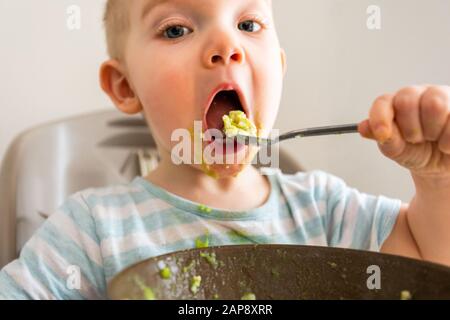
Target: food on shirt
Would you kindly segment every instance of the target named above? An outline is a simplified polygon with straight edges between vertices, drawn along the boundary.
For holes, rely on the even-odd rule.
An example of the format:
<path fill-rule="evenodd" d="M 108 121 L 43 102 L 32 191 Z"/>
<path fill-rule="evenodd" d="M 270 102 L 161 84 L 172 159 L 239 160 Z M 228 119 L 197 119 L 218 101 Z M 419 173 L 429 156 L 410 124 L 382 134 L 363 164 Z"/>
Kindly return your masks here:
<path fill-rule="evenodd" d="M 238 135 L 249 136 L 257 136 L 257 129 L 255 125 L 247 118 L 246 114 L 242 111 L 235 111 L 230 111 L 229 115 L 223 115 L 224 128 L 223 130 L 227 137 L 234 137 Z"/>
<path fill-rule="evenodd" d="M 212 209 L 205 205 L 201 204 L 198 207 L 199 211 L 203 212 L 204 213 L 211 213 L 212 211 Z"/>
<path fill-rule="evenodd" d="M 195 240 L 195 247 L 198 248 L 208 248 L 209 246 L 209 239 L 208 235 L 205 235 L 204 238 L 204 240 L 200 237 Z"/>

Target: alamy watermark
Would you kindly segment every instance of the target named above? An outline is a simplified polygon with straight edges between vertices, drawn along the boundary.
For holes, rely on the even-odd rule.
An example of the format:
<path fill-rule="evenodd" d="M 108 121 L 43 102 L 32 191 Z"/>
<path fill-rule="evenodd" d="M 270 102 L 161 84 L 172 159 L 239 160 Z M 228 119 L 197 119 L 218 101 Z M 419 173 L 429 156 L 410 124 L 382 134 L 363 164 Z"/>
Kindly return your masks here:
<path fill-rule="evenodd" d="M 368 16 L 367 19 L 366 24 L 368 29 L 371 30 L 381 30 L 382 25 L 381 24 L 381 10 L 380 6 L 375 5 L 371 5 L 367 8 L 366 12 Z"/>
<path fill-rule="evenodd" d="M 66 25 L 68 29 L 68 30 L 72 31 L 81 29 L 81 10 L 80 6 L 76 5 L 70 5 L 66 10 L 67 17 L 66 21 Z"/>
<path fill-rule="evenodd" d="M 66 281 L 66 285 L 67 289 L 72 290 L 80 290 L 81 286 L 81 271 L 79 266 L 74 265 L 70 265 L 66 270 L 67 277 Z"/>
<path fill-rule="evenodd" d="M 372 265 L 367 268 L 366 273 L 371 275 L 368 278 L 366 283 L 369 290 L 380 290 L 381 288 L 381 270 L 379 266 L 377 265 Z"/>
<path fill-rule="evenodd" d="M 171 152 L 171 159 L 173 163 L 177 165 L 186 164 L 207 164 L 205 165 L 223 164 L 227 165 L 236 164 L 239 159 L 244 159 L 251 155 L 251 148 L 243 148 L 242 145 L 249 145 L 250 139 L 260 141 L 255 137 L 243 137 L 241 136 L 237 139 L 225 140 L 223 132 L 217 129 L 209 129 L 203 132 L 202 121 L 194 121 L 194 132 L 182 128 L 174 130 L 171 136 L 171 142 L 176 143 Z M 259 147 L 259 152 L 251 159 L 251 164 L 257 164 L 274 167 L 278 167 L 279 163 L 279 149 L 277 144 L 267 144 L 262 142 L 250 144 Z M 270 138 L 277 137 L 280 130 L 273 130 Z M 209 143 L 204 148 L 204 142 Z"/>

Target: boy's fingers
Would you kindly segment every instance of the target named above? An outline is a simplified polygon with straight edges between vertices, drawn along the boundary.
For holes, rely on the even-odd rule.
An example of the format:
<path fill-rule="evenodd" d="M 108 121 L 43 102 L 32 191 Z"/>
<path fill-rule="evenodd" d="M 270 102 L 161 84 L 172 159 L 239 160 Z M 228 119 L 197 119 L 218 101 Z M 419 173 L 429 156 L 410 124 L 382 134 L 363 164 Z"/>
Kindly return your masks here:
<path fill-rule="evenodd" d="M 427 89 L 425 86 L 410 86 L 402 89 L 398 91 L 394 99 L 395 120 L 402 135 L 407 142 L 412 143 L 420 143 L 424 141 L 424 137 L 422 131 L 420 117 L 420 104 L 422 95 Z"/>
<path fill-rule="evenodd" d="M 447 122 L 450 108 L 450 89 L 446 87 L 431 86 L 423 93 L 420 105 L 420 115 L 424 136 L 427 141 L 437 141 L 439 138 Z"/>
<path fill-rule="evenodd" d="M 375 138 L 372 132 L 370 127 L 369 120 L 365 120 L 358 125 L 358 130 L 361 136 L 368 139 L 375 140 Z"/>
<path fill-rule="evenodd" d="M 377 98 L 374 103 L 370 111 L 369 122 L 371 131 L 373 134 L 376 140 L 382 143 L 389 139 L 392 134 L 394 115 L 393 103 L 394 95 L 387 94 Z"/>
<path fill-rule="evenodd" d="M 446 125 L 442 132 L 441 136 L 439 140 L 439 148 L 441 151 L 442 152 L 448 155 L 450 155 L 450 117 L 448 117 Z"/>
<path fill-rule="evenodd" d="M 402 136 L 397 125 L 393 122 L 392 129 L 392 133 L 389 139 L 384 142 L 379 142 L 379 147 L 383 154 L 387 157 L 400 162 L 402 157 L 407 155 L 404 154 L 405 149 L 408 145 Z"/>

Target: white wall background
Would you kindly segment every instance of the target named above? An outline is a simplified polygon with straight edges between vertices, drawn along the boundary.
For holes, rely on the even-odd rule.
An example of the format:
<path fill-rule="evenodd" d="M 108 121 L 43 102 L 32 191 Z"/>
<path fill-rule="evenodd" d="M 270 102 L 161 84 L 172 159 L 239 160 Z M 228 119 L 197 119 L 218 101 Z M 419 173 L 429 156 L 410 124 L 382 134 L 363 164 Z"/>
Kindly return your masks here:
<path fill-rule="evenodd" d="M 69 116 L 109 107 L 111 103 L 101 91 L 98 82 L 98 69 L 105 56 L 105 47 L 101 20 L 102 16 L 103 1 L 81 0 L 0 0 L 0 133 L 0 158 L 2 158 L 9 143 L 20 132 L 32 126 Z M 67 16 L 66 9 L 74 3 L 81 7 L 82 20 L 81 29 L 76 31 L 70 31 L 66 25 Z"/>
<path fill-rule="evenodd" d="M 287 1 L 275 0 L 275 13 L 282 44 L 288 53 L 289 70 L 287 75 L 281 113 L 277 125 L 283 129 L 353 122 L 365 119 L 372 102 L 380 94 L 396 90 L 406 85 L 417 83 L 433 83 L 450 84 L 450 0 L 293 0 Z M 356 136 L 345 136 L 314 138 L 290 143 L 290 149 L 307 167 L 324 169 L 341 177 L 349 184 L 367 192 L 397 197 L 407 201 L 413 195 L 413 186 L 407 171 L 383 157 L 374 144 Z M 380 5 L 382 12 L 382 27 L 380 31 L 369 31 L 366 26 L 366 10 L 369 5 Z"/>
<path fill-rule="evenodd" d="M 282 131 L 310 126 L 356 122 L 365 118 L 372 101 L 380 94 L 393 91 L 405 85 L 417 83 L 431 83 L 450 84 L 450 0 L 274 0 L 275 14 L 282 44 L 287 51 L 289 68 L 286 80 L 281 113 L 277 125 Z M 104 0 L 0 0 L 0 138 L 0 160 L 15 135 L 32 126 L 64 117 L 112 107 L 98 85 L 98 66 L 106 57 L 101 19 Z M 309 169 L 322 169 L 342 177 L 351 185 L 367 192 L 386 195 L 408 200 L 414 192 L 407 172 L 381 156 L 374 144 L 353 135 L 346 136 L 313 138 L 289 143 L 289 150 Z M 372 32 L 366 28 L 367 6 L 374 4 L 382 8 L 382 30 Z M 79 5 L 82 10 L 82 28 L 78 31 L 70 31 L 66 26 L 66 8 L 73 4 Z"/>

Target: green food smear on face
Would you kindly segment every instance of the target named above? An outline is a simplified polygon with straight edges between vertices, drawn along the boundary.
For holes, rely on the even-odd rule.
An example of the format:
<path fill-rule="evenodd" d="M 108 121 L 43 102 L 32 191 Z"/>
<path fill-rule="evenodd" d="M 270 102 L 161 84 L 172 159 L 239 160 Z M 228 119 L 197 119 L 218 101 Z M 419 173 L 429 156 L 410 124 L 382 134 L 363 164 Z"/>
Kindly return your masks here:
<path fill-rule="evenodd" d="M 212 211 L 213 210 L 205 205 L 200 204 L 198 207 L 198 210 L 204 213 L 211 213 Z"/>
<path fill-rule="evenodd" d="M 210 253 L 202 253 L 204 252 L 200 253 L 200 256 L 206 260 L 213 268 L 217 268 L 219 265 L 219 264 L 216 258 L 216 254 L 214 253 L 208 254 Z"/>
<path fill-rule="evenodd" d="M 223 130 L 227 137 L 234 137 L 238 135 L 251 136 L 257 136 L 257 129 L 255 125 L 247 118 L 246 114 L 242 111 L 235 111 L 230 111 L 229 115 L 223 115 L 224 128 Z"/>
<path fill-rule="evenodd" d="M 215 300 L 219 299 L 219 296 L 216 292 L 213 296 L 213 300 L 214 298 Z"/>
<path fill-rule="evenodd" d="M 400 295 L 400 299 L 403 300 L 410 300 L 412 299 L 412 295 L 411 295 L 410 291 L 406 290 L 402 290 L 404 291 L 401 291 Z"/>
<path fill-rule="evenodd" d="M 194 294 L 196 294 L 199 290 L 201 284 L 201 280 L 202 280 L 201 276 L 193 276 L 191 280 L 190 287 L 191 292 Z"/>
<path fill-rule="evenodd" d="M 164 267 L 164 268 L 160 270 L 160 276 L 164 279 L 170 279 L 172 275 L 170 268 L 166 267 Z"/>
<path fill-rule="evenodd" d="M 245 293 L 241 298 L 241 300 L 256 300 L 256 297 L 254 293 Z"/>
<path fill-rule="evenodd" d="M 153 291 L 150 287 L 146 286 L 144 282 L 140 279 L 137 276 L 136 278 L 135 276 L 134 281 L 139 288 L 141 289 L 144 296 L 145 300 L 156 300 L 156 297 Z"/>
<path fill-rule="evenodd" d="M 218 173 L 211 169 L 210 166 L 202 162 L 202 165 L 201 165 L 203 172 L 209 176 L 210 177 L 215 178 L 213 179 L 218 179 L 219 177 Z"/>

